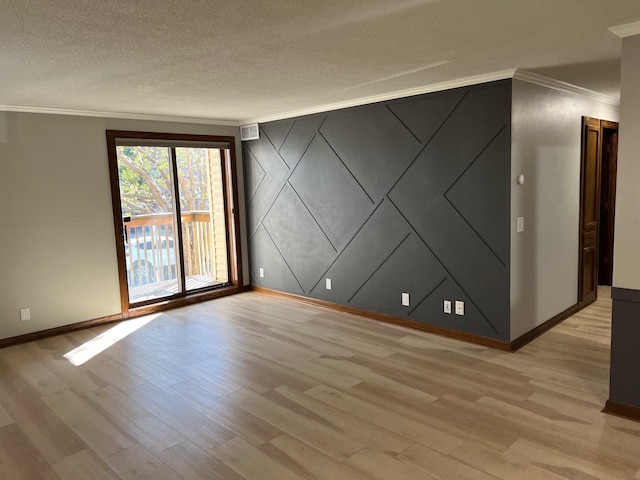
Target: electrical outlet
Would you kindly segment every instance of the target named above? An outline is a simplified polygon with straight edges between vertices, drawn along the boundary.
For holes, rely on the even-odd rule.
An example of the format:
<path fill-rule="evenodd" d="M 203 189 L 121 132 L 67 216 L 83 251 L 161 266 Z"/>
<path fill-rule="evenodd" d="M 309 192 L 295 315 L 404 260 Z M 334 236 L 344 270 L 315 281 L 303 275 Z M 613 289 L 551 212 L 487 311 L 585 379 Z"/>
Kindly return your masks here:
<path fill-rule="evenodd" d="M 462 301 L 456 301 L 455 304 L 455 311 L 456 315 L 464 315 L 464 302 Z"/>
<path fill-rule="evenodd" d="M 410 300 L 409 293 L 402 293 L 402 305 L 405 306 L 410 306 Z"/>
<path fill-rule="evenodd" d="M 444 300 L 444 304 L 443 309 L 444 313 L 449 314 L 453 313 L 452 312 L 452 305 L 450 300 Z"/>
<path fill-rule="evenodd" d="M 264 278 L 264 268 L 259 268 L 259 276 L 260 278 Z"/>
<path fill-rule="evenodd" d="M 517 217 L 516 226 L 517 233 L 525 232 L 524 231 L 524 217 Z"/>
<path fill-rule="evenodd" d="M 330 278 L 326 278 L 326 288 L 327 290 L 331 290 L 332 288 L 332 280 Z"/>
<path fill-rule="evenodd" d="M 27 321 L 31 319 L 30 310 L 30 308 L 24 308 L 20 309 L 20 320 L 23 321 Z"/>

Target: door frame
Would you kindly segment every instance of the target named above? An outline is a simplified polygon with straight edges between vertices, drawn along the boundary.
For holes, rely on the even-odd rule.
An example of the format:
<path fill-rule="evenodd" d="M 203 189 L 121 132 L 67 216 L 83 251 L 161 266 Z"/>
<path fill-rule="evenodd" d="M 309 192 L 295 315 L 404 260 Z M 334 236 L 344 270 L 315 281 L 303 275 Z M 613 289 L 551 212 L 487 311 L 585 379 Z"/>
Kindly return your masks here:
<path fill-rule="evenodd" d="M 599 284 L 600 242 L 600 234 L 603 227 L 600 217 L 601 206 L 603 200 L 601 196 L 602 186 L 602 174 L 603 134 L 604 130 L 615 131 L 613 135 L 617 136 L 619 124 L 615 122 L 582 116 L 580 174 L 579 219 L 578 231 L 579 239 L 578 264 L 578 308 L 581 309 L 594 302 L 597 298 L 597 288 Z M 584 294 L 583 283 L 584 266 L 583 262 L 584 244 L 583 219 L 585 206 L 586 180 L 586 150 L 589 131 L 597 131 L 598 135 L 596 169 L 596 213 L 594 266 L 595 270 L 594 275 L 594 297 L 585 298 Z M 612 191 L 608 199 L 612 204 L 610 217 L 607 224 L 609 238 L 613 239 L 613 230 L 615 210 L 615 194 L 617 155 L 617 148 L 613 148 L 611 166 L 610 171 L 609 184 Z M 609 267 L 612 273 L 612 263 Z"/>
<path fill-rule="evenodd" d="M 177 307 L 241 292 L 245 290 L 243 286 L 238 190 L 237 167 L 235 144 L 236 138 L 232 136 L 223 136 L 132 131 L 108 130 L 106 132 L 115 239 L 122 318 L 161 311 Z M 220 144 L 223 178 L 224 205 L 227 247 L 229 279 L 227 286 L 211 288 L 205 291 L 184 292 L 153 301 L 136 303 L 133 307 L 129 301 L 129 289 L 127 277 L 124 243 L 122 240 L 124 236 L 117 155 L 116 151 L 117 141 L 123 139 L 139 139 L 147 142 L 156 140 L 161 145 L 167 142 L 187 142 L 197 148 L 198 143 L 202 143 L 202 149 L 212 144 Z M 178 188 L 176 183 L 174 189 Z"/>

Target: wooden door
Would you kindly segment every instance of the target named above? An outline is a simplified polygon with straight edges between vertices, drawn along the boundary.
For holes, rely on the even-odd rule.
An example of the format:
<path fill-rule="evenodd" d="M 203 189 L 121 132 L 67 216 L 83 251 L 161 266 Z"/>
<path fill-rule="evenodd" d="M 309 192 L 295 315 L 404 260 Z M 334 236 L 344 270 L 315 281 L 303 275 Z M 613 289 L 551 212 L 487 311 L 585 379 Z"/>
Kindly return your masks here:
<path fill-rule="evenodd" d="M 581 183 L 579 237 L 579 281 L 578 304 L 580 309 L 596 300 L 597 296 L 598 276 L 598 246 L 600 202 L 601 152 L 602 133 L 600 120 L 587 117 L 583 117 L 581 175 Z"/>
<path fill-rule="evenodd" d="M 601 158 L 601 184 L 599 230 L 599 242 L 598 247 L 599 255 L 598 275 L 599 285 L 612 285 L 613 260 L 614 226 L 616 189 L 617 163 L 618 123 L 601 120 L 602 133 Z"/>

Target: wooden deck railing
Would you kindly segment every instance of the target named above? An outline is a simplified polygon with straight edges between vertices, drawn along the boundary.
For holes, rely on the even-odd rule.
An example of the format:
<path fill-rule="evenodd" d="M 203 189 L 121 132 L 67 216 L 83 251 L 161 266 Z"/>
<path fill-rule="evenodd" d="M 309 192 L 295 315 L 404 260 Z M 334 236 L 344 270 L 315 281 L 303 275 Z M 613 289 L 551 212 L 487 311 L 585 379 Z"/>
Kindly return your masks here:
<path fill-rule="evenodd" d="M 166 280 L 176 277 L 177 240 L 174 234 L 173 218 L 171 213 L 142 215 L 133 217 L 124 223 L 127 233 L 127 238 L 126 242 L 128 255 L 127 265 L 128 273 L 133 280 L 133 284 L 148 283 L 158 280 Z M 214 242 L 213 219 L 213 213 L 206 211 L 195 211 L 191 212 L 183 212 L 181 216 L 184 253 L 185 276 L 202 275 L 216 277 L 216 254 Z"/>

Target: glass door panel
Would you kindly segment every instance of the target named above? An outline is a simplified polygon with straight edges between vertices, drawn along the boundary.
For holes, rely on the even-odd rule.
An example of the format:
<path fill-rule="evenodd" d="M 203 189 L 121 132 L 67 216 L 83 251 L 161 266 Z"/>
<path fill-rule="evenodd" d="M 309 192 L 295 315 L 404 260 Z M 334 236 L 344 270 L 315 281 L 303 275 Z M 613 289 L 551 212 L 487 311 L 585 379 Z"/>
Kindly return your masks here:
<path fill-rule="evenodd" d="M 129 297 L 129 303 L 132 304 L 167 297 L 180 292 L 180 280 L 176 231 L 174 200 L 172 181 L 172 170 L 171 149 L 166 147 L 146 146 L 117 146 L 116 150 L 124 233 L 123 237 Z"/>
<path fill-rule="evenodd" d="M 204 288 L 229 284 L 229 268 L 227 254 L 227 242 L 222 161 L 223 151 L 212 148 L 196 148 L 176 147 L 175 152 L 180 202 L 183 252 L 183 261 L 186 291 L 192 291 Z"/>

